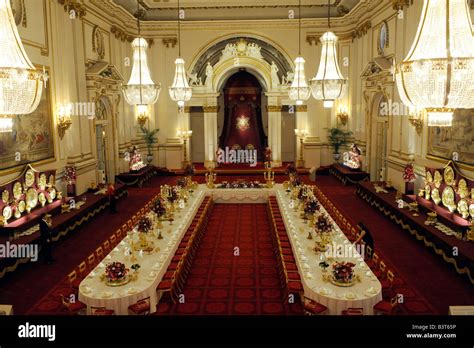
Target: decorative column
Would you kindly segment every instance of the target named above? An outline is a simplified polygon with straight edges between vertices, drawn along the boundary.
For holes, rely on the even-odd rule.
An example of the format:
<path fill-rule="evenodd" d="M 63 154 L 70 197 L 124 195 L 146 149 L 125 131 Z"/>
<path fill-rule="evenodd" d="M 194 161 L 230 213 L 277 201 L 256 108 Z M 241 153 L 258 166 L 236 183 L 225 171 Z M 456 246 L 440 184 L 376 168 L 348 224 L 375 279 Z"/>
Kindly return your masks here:
<path fill-rule="evenodd" d="M 298 105 L 294 107 L 296 111 L 296 116 L 295 125 L 297 130 L 300 130 L 300 137 L 296 140 L 301 140 L 296 142 L 296 155 L 298 159 L 301 153 L 304 158 L 296 161 L 299 168 L 304 167 L 304 162 L 305 164 L 304 157 L 305 157 L 304 150 L 304 140 L 308 134 L 307 115 L 307 105 Z"/>
<path fill-rule="evenodd" d="M 204 165 L 207 169 L 209 167 L 214 168 L 216 164 L 216 152 L 218 147 L 217 130 L 217 114 L 219 110 L 219 105 L 209 105 L 203 106 L 204 116 L 204 130 L 205 152 L 205 160 Z"/>
<path fill-rule="evenodd" d="M 280 105 L 269 104 L 267 105 L 268 119 L 268 140 L 270 148 L 272 153 L 271 167 L 279 167 L 282 165 L 281 156 L 281 126 L 282 118 L 281 111 L 282 109 Z"/>

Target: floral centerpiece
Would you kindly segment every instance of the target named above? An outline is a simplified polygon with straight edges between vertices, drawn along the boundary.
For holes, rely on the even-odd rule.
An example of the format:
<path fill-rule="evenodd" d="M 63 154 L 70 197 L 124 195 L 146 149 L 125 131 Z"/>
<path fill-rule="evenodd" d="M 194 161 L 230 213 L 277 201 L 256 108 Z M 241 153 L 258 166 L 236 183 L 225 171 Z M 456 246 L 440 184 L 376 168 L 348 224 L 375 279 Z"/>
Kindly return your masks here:
<path fill-rule="evenodd" d="M 167 198 L 170 203 L 172 203 L 176 202 L 179 198 L 179 192 L 180 188 L 176 186 L 172 186 L 169 190 Z"/>
<path fill-rule="evenodd" d="M 353 283 L 354 277 L 354 270 L 355 264 L 350 262 L 337 262 L 332 265 L 332 271 L 333 281 L 338 284 L 344 284 L 344 285 Z"/>
<path fill-rule="evenodd" d="M 416 180 L 416 177 L 414 171 L 413 164 L 411 163 L 406 164 L 406 165 L 404 169 L 403 178 L 405 182 L 412 182 Z"/>
<path fill-rule="evenodd" d="M 162 199 L 157 199 L 154 204 L 152 208 L 152 210 L 157 216 L 159 218 L 163 217 L 166 213 L 166 209 L 165 204 Z"/>
<path fill-rule="evenodd" d="M 230 188 L 234 189 L 245 188 L 263 188 L 263 184 L 262 184 L 258 181 L 252 181 L 239 180 L 231 182 L 225 181 L 221 182 L 217 187 L 218 188 Z"/>
<path fill-rule="evenodd" d="M 310 217 L 314 215 L 320 208 L 320 206 L 317 200 L 313 197 L 305 201 L 304 206 L 304 213 L 306 217 Z"/>
<path fill-rule="evenodd" d="M 123 263 L 119 262 L 113 262 L 109 264 L 107 264 L 105 271 L 105 278 L 108 285 L 112 286 L 116 286 L 125 284 L 127 282 L 127 278 L 129 270 Z"/>
<path fill-rule="evenodd" d="M 137 230 L 141 233 L 146 233 L 150 232 L 153 228 L 153 224 L 151 220 L 148 216 L 142 216 L 138 222 Z"/>
<path fill-rule="evenodd" d="M 316 221 L 315 224 L 315 228 L 316 232 L 323 233 L 330 233 L 332 230 L 332 226 L 330 221 L 327 215 L 326 214 L 322 214 L 318 216 Z"/>
<path fill-rule="evenodd" d="M 75 166 L 65 166 L 64 170 L 64 174 L 63 177 L 67 185 L 71 185 L 75 184 L 76 180 L 76 174 L 77 174 Z"/>

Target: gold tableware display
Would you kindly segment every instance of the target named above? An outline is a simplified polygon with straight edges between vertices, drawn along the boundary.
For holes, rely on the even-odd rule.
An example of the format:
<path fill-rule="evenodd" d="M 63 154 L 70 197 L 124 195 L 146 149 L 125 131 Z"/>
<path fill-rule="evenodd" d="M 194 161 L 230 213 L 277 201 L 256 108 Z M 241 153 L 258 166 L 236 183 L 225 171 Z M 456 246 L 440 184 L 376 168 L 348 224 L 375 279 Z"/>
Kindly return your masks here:
<path fill-rule="evenodd" d="M 472 219 L 473 217 L 474 219 L 474 203 L 471 203 L 469 206 L 469 213 Z"/>
<path fill-rule="evenodd" d="M 13 186 L 13 195 L 15 199 L 19 199 L 23 193 L 23 189 L 21 183 L 19 182 L 15 182 Z"/>
<path fill-rule="evenodd" d="M 455 195 L 453 188 L 449 186 L 446 186 L 442 193 L 442 202 L 445 207 L 449 208 L 455 204 L 455 203 L 454 199 Z"/>
<path fill-rule="evenodd" d="M 431 196 L 431 189 L 430 185 L 426 185 L 425 188 L 425 199 L 429 200 Z"/>
<path fill-rule="evenodd" d="M 409 203 L 408 206 L 410 213 L 411 211 L 418 212 L 418 203 L 416 202 L 411 202 L 413 203 Z"/>
<path fill-rule="evenodd" d="M 42 207 L 44 207 L 44 206 L 46 203 L 46 198 L 44 193 L 42 192 L 38 195 L 38 199 Z"/>
<path fill-rule="evenodd" d="M 26 187 L 30 187 L 34 184 L 35 180 L 35 175 L 33 170 L 31 169 L 30 169 L 26 171 L 25 175 L 25 179 L 24 184 L 25 182 Z"/>
<path fill-rule="evenodd" d="M 439 205 L 440 201 L 441 203 L 441 198 L 439 193 L 439 189 L 438 188 L 434 188 L 431 193 L 432 200 L 433 200 L 436 205 Z"/>
<path fill-rule="evenodd" d="M 45 174 L 43 172 L 38 178 L 38 185 L 41 190 L 45 190 L 47 183 L 47 179 Z"/>
<path fill-rule="evenodd" d="M 428 216 L 428 220 L 427 218 L 426 224 L 435 224 L 437 221 L 437 213 L 435 212 L 428 212 L 427 214 Z"/>
<path fill-rule="evenodd" d="M 29 188 L 26 194 L 26 200 L 27 206 L 31 209 L 35 208 L 38 202 L 38 196 L 37 191 L 33 188 Z"/>
<path fill-rule="evenodd" d="M 472 188 L 471 191 L 471 200 L 474 200 L 474 188 Z"/>
<path fill-rule="evenodd" d="M 451 166 L 447 166 L 444 171 L 444 179 L 446 184 L 451 186 L 452 185 L 455 183 L 455 176 L 453 168 Z"/>
<path fill-rule="evenodd" d="M 49 177 L 49 178 L 48 182 L 50 186 L 54 186 L 55 182 L 55 177 L 52 173 Z"/>
<path fill-rule="evenodd" d="M 8 190 L 4 190 L 2 193 L 2 200 L 4 203 L 8 203 L 10 195 Z"/>
<path fill-rule="evenodd" d="M 462 198 L 467 198 L 469 194 L 469 189 L 468 191 L 467 183 L 465 179 L 460 179 L 458 183 L 458 187 L 457 192 L 460 196 Z"/>
<path fill-rule="evenodd" d="M 467 200 L 463 199 L 462 199 L 458 202 L 457 207 L 457 209 L 464 219 L 468 218 L 469 216 L 469 209 Z"/>
<path fill-rule="evenodd" d="M 24 200 L 23 200 L 19 202 L 18 205 L 18 209 L 20 213 L 23 213 L 24 212 L 26 208 L 26 204 Z"/>
<path fill-rule="evenodd" d="M 5 222 L 11 218 L 12 216 L 12 208 L 9 206 L 5 206 L 2 212 L 3 217 Z"/>
<path fill-rule="evenodd" d="M 21 214 L 18 209 L 16 209 L 14 215 L 15 218 L 17 219 L 21 217 Z"/>
<path fill-rule="evenodd" d="M 426 176 L 425 180 L 428 184 L 429 183 L 433 182 L 433 178 L 431 173 L 430 171 L 426 171 Z"/>
<path fill-rule="evenodd" d="M 438 188 L 440 187 L 443 179 L 442 176 L 439 171 L 435 171 L 434 178 L 435 187 Z"/>
<path fill-rule="evenodd" d="M 56 190 L 53 186 L 52 188 L 50 188 L 48 192 L 49 192 L 49 195 L 52 201 L 53 200 L 56 198 Z"/>

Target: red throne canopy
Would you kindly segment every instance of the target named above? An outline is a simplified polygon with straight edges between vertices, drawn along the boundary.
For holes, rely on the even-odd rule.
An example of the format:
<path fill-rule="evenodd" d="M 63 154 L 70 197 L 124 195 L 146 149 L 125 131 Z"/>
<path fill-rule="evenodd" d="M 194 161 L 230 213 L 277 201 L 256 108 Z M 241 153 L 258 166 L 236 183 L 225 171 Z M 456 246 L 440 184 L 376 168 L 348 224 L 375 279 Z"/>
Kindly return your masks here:
<path fill-rule="evenodd" d="M 224 88 L 224 123 L 222 133 L 219 140 L 219 147 L 224 150 L 227 146 L 230 149 L 257 149 L 258 161 L 262 161 L 264 154 L 264 150 L 267 144 L 267 140 L 263 128 L 261 109 L 261 95 L 262 89 L 260 84 L 256 77 L 244 70 L 236 73 L 229 78 Z"/>

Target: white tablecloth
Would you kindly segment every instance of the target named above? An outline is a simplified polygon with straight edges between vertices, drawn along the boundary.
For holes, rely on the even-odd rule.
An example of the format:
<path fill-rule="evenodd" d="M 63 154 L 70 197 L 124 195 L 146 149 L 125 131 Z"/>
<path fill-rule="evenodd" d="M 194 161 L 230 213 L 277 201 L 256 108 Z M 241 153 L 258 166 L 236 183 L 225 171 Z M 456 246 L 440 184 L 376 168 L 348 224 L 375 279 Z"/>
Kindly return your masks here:
<path fill-rule="evenodd" d="M 164 239 L 157 239 L 157 230 L 149 236 L 156 248 L 152 254 L 141 253 L 135 252 L 136 260 L 131 260 L 131 256 L 125 255 L 126 248 L 130 248 L 131 239 L 138 240 L 137 232 L 130 232 L 118 246 L 108 254 L 102 262 L 81 282 L 79 290 L 79 300 L 86 304 L 90 314 L 90 307 L 104 307 L 115 310 L 115 314 L 122 315 L 128 314 L 128 307 L 142 299 L 150 297 L 150 306 L 151 312 L 155 312 L 157 301 L 156 288 L 162 279 L 183 237 L 190 225 L 205 196 L 205 189 L 201 185 L 189 200 L 187 206 L 179 212 L 175 212 L 174 221 L 172 225 L 167 222 L 163 222 L 162 235 Z M 140 267 L 137 279 L 121 286 L 115 287 L 108 286 L 100 278 L 105 269 L 105 265 L 114 261 L 123 262 L 129 269 L 132 264 L 138 263 Z M 130 269 L 130 273 L 135 272 Z"/>
<path fill-rule="evenodd" d="M 250 188 L 234 189 L 218 188 L 216 189 L 208 189 L 208 193 L 212 195 L 214 202 L 218 204 L 229 204 L 233 203 L 244 204 L 258 204 L 267 203 L 269 195 L 274 195 L 273 189 L 261 188 Z"/>
<path fill-rule="evenodd" d="M 341 246 L 349 252 L 343 257 L 334 257 L 334 261 L 348 261 L 356 264 L 354 270 L 361 280 L 350 287 L 341 287 L 323 280 L 323 275 L 330 275 L 331 265 L 324 274 L 319 264 L 326 256 L 312 250 L 318 237 L 313 233 L 313 239 L 307 239 L 310 228 L 309 224 L 305 224 L 299 215 L 300 213 L 289 207 L 291 198 L 285 191 L 281 185 L 276 185 L 276 196 L 297 264 L 303 284 L 305 297 L 312 299 L 328 307 L 328 314 L 335 315 L 340 315 L 341 311 L 350 307 L 363 308 L 364 314 L 373 315 L 373 306 L 382 299 L 381 284 L 356 250 L 334 221 L 330 218 L 333 225 L 332 241 L 337 246 Z M 328 258 L 327 262 L 331 264 L 332 259 Z M 320 211 L 326 212 L 323 206 Z"/>

